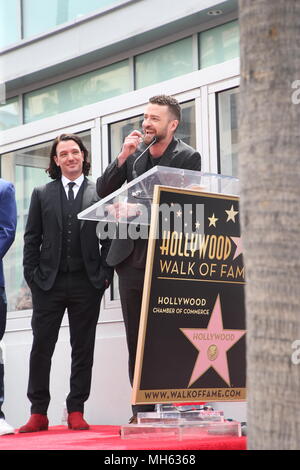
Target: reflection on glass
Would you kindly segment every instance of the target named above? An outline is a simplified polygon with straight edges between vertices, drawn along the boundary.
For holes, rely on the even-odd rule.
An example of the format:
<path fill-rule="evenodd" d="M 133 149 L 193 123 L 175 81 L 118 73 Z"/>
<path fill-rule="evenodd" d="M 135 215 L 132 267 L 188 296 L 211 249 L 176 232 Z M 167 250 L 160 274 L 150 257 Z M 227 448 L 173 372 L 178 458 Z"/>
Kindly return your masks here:
<path fill-rule="evenodd" d="M 24 95 L 24 103 L 25 123 L 51 116 L 74 109 L 128 92 L 130 89 L 130 78 L 129 63 L 127 59 L 95 71 L 57 83 L 41 89 L 28 93 Z"/>
<path fill-rule="evenodd" d="M 237 111 L 237 106 L 238 88 L 235 88 L 222 92 L 218 94 L 218 112 L 219 120 L 218 124 L 219 132 L 219 149 L 220 173 L 224 175 L 234 176 L 238 176 L 238 134 Z"/>
<path fill-rule="evenodd" d="M 24 36 L 26 38 L 43 33 L 59 25 L 69 21 L 77 19 L 84 15 L 91 13 L 96 10 L 101 9 L 119 2 L 119 0 L 45 0 L 23 0 Z M 12 0 L 2 0 L 8 3 Z"/>
<path fill-rule="evenodd" d="M 196 133 L 195 110 L 195 104 L 194 100 L 189 102 L 183 103 L 181 104 L 182 116 L 181 122 L 176 132 L 176 137 L 181 139 L 187 144 L 196 149 Z M 200 123 L 197 124 L 200 125 Z"/>
<path fill-rule="evenodd" d="M 110 163 L 120 153 L 124 139 L 128 135 L 134 130 L 138 130 L 142 132 L 142 128 L 143 116 L 137 116 L 132 118 L 123 120 L 110 125 L 110 136 L 109 134 L 110 140 Z"/>
<path fill-rule="evenodd" d="M 118 155 L 121 149 L 125 137 L 134 130 L 141 130 L 142 128 L 143 116 L 141 115 L 128 119 L 127 119 L 111 124 L 109 130 L 109 141 L 110 147 L 109 162 L 113 161 Z M 191 102 L 181 103 L 182 115 L 182 120 L 176 132 L 176 137 L 181 139 L 186 143 L 195 148 L 196 144 L 196 135 L 195 112 L 195 101 L 189 101 Z M 115 300 L 119 299 L 118 284 L 117 275 L 115 274 L 113 281 L 111 290 L 112 300 Z"/>
<path fill-rule="evenodd" d="M 17 212 L 17 228 L 15 241 L 6 255 L 4 259 L 4 267 L 6 283 L 6 289 L 8 304 L 8 311 L 29 309 L 32 307 L 30 291 L 23 277 L 23 239 L 32 192 L 34 188 L 52 181 L 45 171 L 49 164 L 52 141 L 21 149 L 1 156 L 1 173 L 2 177 L 14 183 L 16 192 Z M 89 152 L 91 147 L 90 131 L 86 131 L 78 134 L 82 139 Z"/>
<path fill-rule="evenodd" d="M 20 40 L 20 28 L 18 22 L 18 10 L 19 0 L 0 0 L 0 49 L 4 48 Z"/>
<path fill-rule="evenodd" d="M 184 39 L 136 56 L 135 61 L 136 85 L 137 89 L 167 80 L 193 71 L 193 55 L 192 38 L 189 37 Z"/>
<path fill-rule="evenodd" d="M 239 27 L 237 21 L 233 21 L 223 25 L 210 29 L 199 34 L 200 67 L 202 68 L 214 65 L 234 58 L 239 56 Z"/>
<path fill-rule="evenodd" d="M 19 102 L 18 98 L 12 98 L 8 100 L 7 100 L 5 104 L 1 105 L 0 106 L 0 131 L 5 130 L 9 128 L 17 126 L 21 124 L 20 122 L 19 107 Z"/>

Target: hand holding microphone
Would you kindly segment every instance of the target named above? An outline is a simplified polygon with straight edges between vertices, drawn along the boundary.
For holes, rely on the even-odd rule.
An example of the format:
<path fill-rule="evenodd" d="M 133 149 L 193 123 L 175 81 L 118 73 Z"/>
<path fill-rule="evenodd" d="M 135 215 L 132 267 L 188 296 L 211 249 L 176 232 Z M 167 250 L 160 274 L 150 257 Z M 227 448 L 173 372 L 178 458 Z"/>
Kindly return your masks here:
<path fill-rule="evenodd" d="M 129 134 L 125 139 L 122 148 L 121 152 L 118 156 L 118 166 L 120 167 L 127 159 L 131 154 L 135 152 L 139 144 L 143 142 L 143 135 L 140 131 L 136 130 L 135 130 Z"/>
<path fill-rule="evenodd" d="M 129 156 L 137 150 L 138 145 L 144 142 L 146 143 L 147 147 L 138 158 L 137 160 L 153 145 L 159 141 L 159 138 L 154 136 L 151 141 L 145 142 L 145 135 L 143 135 L 139 130 L 135 130 L 129 134 L 125 139 L 123 144 L 121 153 L 117 156 L 118 162 L 118 167 L 122 166 Z"/>

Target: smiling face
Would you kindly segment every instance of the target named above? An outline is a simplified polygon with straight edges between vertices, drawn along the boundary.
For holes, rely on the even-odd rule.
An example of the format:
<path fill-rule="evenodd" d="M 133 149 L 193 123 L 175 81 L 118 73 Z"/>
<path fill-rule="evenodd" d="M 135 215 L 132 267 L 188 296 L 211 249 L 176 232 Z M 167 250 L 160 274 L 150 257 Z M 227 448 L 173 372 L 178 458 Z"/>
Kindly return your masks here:
<path fill-rule="evenodd" d="M 73 140 L 66 140 L 58 142 L 56 149 L 56 155 L 54 158 L 56 165 L 60 167 L 62 175 L 72 181 L 76 179 L 81 175 L 83 171 L 83 167 L 84 155 L 77 143 Z"/>
<path fill-rule="evenodd" d="M 171 114 L 167 105 L 161 105 L 149 103 L 146 107 L 142 126 L 145 137 L 144 138 L 145 145 L 149 145 L 155 136 L 160 142 L 166 142 L 172 139 L 173 136 L 178 125 L 178 120 L 174 119 L 174 116 Z"/>

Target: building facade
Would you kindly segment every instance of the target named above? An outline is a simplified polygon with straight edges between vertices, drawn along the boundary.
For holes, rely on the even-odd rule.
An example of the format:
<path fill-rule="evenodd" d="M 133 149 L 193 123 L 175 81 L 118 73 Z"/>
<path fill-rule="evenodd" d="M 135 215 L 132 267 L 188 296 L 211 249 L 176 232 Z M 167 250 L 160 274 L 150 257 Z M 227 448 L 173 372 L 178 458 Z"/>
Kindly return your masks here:
<path fill-rule="evenodd" d="M 182 105 L 184 119 L 177 134 L 201 152 L 203 171 L 237 176 L 237 101 L 239 82 L 239 34 L 237 1 L 185 0 L 79 0 L 0 0 L 1 17 L 0 40 L 0 176 L 15 183 L 18 212 L 18 225 L 16 241 L 5 259 L 5 268 L 9 313 L 5 338 L 6 364 L 6 388 L 5 409 L 8 420 L 17 427 L 28 417 L 29 403 L 26 398 L 29 353 L 31 346 L 31 297 L 22 274 L 23 233 L 33 188 L 50 180 L 46 173 L 51 142 L 59 134 L 65 132 L 78 133 L 83 139 L 91 155 L 91 178 L 95 180 L 117 155 L 125 136 L 133 129 L 140 128 L 144 106 L 150 96 L 163 93 L 175 96 Z M 96 424 L 119 424 L 126 421 L 130 413 L 130 389 L 127 376 L 127 352 L 116 278 L 113 287 L 107 292 L 102 302 L 96 342 L 94 374 L 91 396 L 86 407 L 87 419 Z M 51 386 L 53 398 L 49 410 L 50 424 L 59 424 L 68 387 L 69 365 L 69 344 L 67 324 L 64 322 L 53 360 Z M 244 419 L 244 407 L 236 407 L 233 412 Z"/>

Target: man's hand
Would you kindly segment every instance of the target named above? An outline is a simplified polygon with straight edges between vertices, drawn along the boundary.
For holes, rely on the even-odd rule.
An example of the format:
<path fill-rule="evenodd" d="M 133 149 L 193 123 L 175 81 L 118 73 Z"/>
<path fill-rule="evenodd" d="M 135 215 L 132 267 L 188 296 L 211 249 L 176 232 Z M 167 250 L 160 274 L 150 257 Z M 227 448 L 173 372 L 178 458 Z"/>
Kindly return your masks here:
<path fill-rule="evenodd" d="M 111 204 L 105 206 L 105 209 L 109 215 L 111 215 L 115 220 L 126 219 L 124 220 L 140 215 L 140 205 L 136 203 L 118 202 Z"/>
<path fill-rule="evenodd" d="M 141 132 L 136 130 L 135 130 L 129 134 L 125 139 L 123 144 L 121 153 L 117 156 L 118 161 L 118 165 L 119 167 L 123 165 L 123 164 L 131 154 L 135 152 L 138 146 L 143 140 L 143 136 Z"/>

